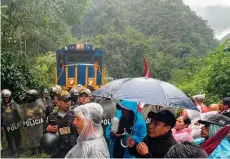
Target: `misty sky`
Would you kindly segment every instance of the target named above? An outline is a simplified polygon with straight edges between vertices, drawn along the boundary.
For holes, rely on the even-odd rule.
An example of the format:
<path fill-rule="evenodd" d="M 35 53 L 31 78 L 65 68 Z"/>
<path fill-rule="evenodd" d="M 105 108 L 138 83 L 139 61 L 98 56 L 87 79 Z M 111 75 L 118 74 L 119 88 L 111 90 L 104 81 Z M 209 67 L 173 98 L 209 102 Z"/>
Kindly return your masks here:
<path fill-rule="evenodd" d="M 230 0 L 183 0 L 185 4 L 190 6 L 192 10 L 194 10 L 197 14 L 199 16 L 208 21 L 208 23 L 214 30 L 215 37 L 218 39 L 220 39 L 222 38 L 229 33 L 230 33 L 230 18 L 228 18 L 230 14 Z"/>

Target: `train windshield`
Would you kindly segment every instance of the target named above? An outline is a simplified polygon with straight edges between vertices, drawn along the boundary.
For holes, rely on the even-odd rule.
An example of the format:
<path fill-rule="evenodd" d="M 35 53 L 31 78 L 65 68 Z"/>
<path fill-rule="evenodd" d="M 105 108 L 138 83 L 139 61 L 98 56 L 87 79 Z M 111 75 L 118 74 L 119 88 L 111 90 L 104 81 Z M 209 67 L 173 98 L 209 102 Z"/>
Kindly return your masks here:
<path fill-rule="evenodd" d="M 68 57 L 68 63 L 92 63 L 92 59 L 93 55 L 91 54 L 81 53 L 83 54 L 69 54 Z"/>

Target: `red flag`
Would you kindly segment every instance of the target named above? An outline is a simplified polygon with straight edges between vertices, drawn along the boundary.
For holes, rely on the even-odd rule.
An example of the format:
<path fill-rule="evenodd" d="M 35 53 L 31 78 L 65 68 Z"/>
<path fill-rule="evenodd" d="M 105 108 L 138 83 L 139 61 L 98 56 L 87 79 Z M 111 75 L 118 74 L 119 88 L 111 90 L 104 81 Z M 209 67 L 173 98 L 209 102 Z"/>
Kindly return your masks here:
<path fill-rule="evenodd" d="M 138 111 L 141 112 L 145 104 L 144 102 L 140 102 L 138 106 Z"/>
<path fill-rule="evenodd" d="M 214 135 L 210 138 L 205 141 L 201 146 L 201 148 L 205 150 L 208 155 L 210 155 L 220 143 L 226 136 L 229 132 L 230 130 L 230 126 L 226 125 L 228 126 L 226 126 L 220 130 Z"/>
<path fill-rule="evenodd" d="M 145 66 L 144 71 L 144 77 L 148 77 L 149 79 L 150 76 L 149 67 L 147 62 L 144 56 L 143 60 L 144 58 L 144 68 Z"/>

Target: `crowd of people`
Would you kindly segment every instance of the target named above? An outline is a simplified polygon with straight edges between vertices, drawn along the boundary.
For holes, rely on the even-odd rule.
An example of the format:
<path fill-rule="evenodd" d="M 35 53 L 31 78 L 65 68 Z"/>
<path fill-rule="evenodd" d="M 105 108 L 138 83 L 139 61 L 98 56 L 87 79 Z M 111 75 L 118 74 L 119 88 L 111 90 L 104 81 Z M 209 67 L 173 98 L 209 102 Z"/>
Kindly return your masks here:
<path fill-rule="evenodd" d="M 208 158 L 230 158 L 230 97 L 224 97 L 219 104 L 214 104 L 207 106 L 203 103 L 205 95 L 199 95 L 193 96 L 193 100 L 199 111 L 183 109 L 177 118 L 170 110 L 165 109 L 157 112 L 150 111 L 146 117 L 151 120 L 146 125 L 146 120 L 138 110 L 138 102 L 122 100 L 116 104 L 116 112 L 111 122 L 103 132 L 102 122 L 103 118 L 103 107 L 98 103 L 98 99 L 93 99 L 90 90 L 79 85 L 70 91 L 62 90 L 60 86 L 56 85 L 49 92 L 45 89 L 40 96 L 38 91 L 33 89 L 26 92 L 26 98 L 25 103 L 18 105 L 12 98 L 12 91 L 5 89 L 1 91 L 2 102 L 1 105 L 1 138 L 5 134 L 8 145 L 6 151 L 8 156 L 19 157 L 19 150 L 23 144 L 22 133 L 26 134 L 29 150 L 27 156 L 35 155 L 40 158 L 42 152 L 44 152 L 52 158 Z"/>

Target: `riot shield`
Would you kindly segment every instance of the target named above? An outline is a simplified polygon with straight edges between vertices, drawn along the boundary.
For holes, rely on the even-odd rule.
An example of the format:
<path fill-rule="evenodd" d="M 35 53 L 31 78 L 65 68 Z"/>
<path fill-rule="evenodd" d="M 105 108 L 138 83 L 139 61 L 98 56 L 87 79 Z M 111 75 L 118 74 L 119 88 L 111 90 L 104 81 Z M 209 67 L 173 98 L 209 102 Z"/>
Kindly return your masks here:
<path fill-rule="evenodd" d="M 45 110 L 44 105 L 42 101 L 35 101 L 37 102 L 26 103 L 20 106 L 20 115 L 23 122 L 23 125 L 26 127 L 40 124 L 42 123 L 38 123 L 38 119 L 40 121 L 42 121 L 42 118 L 44 118 L 44 112 Z"/>
<path fill-rule="evenodd" d="M 28 146 L 32 147 L 36 147 L 40 146 L 40 140 L 43 134 L 43 125 L 45 114 L 45 107 L 43 102 L 42 99 L 37 99 L 35 102 L 27 103 L 20 106 L 20 115 L 22 119 L 23 123 L 23 125 L 25 128 L 27 132 L 29 140 L 30 145 Z"/>
<path fill-rule="evenodd" d="M 116 116 L 116 105 L 118 101 L 114 100 L 108 100 L 102 99 L 100 102 L 101 105 L 103 109 L 103 114 L 102 119 L 103 119 L 102 123 L 102 127 L 104 132 L 104 137 L 105 135 L 107 126 L 110 124 L 112 118 Z"/>
<path fill-rule="evenodd" d="M 12 102 L 8 104 L 8 107 L 4 108 L 2 105 L 2 119 L 5 125 L 8 132 L 11 131 L 15 131 L 13 130 L 19 129 L 22 123 L 21 124 L 21 119 L 19 115 L 18 108 L 17 110 L 18 105 L 16 103 Z"/>

